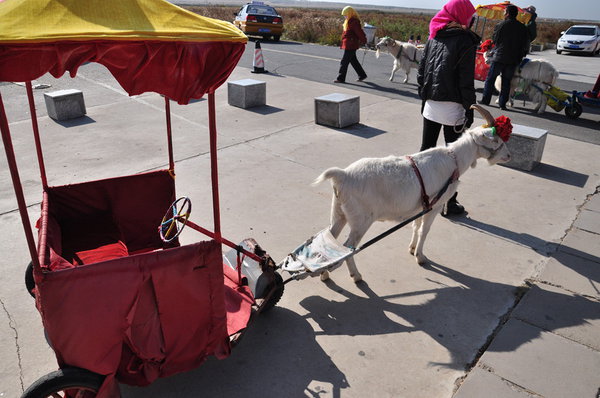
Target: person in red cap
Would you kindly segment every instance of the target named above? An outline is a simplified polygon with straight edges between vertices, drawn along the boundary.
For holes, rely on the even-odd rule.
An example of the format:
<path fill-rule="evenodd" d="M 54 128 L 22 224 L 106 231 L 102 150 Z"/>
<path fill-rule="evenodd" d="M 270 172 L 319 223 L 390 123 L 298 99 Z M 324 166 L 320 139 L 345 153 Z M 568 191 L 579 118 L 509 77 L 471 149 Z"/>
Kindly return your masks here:
<path fill-rule="evenodd" d="M 589 98 L 599 98 L 600 100 L 600 74 L 599 74 L 595 84 L 592 89 L 584 94 L 584 97 Z"/>

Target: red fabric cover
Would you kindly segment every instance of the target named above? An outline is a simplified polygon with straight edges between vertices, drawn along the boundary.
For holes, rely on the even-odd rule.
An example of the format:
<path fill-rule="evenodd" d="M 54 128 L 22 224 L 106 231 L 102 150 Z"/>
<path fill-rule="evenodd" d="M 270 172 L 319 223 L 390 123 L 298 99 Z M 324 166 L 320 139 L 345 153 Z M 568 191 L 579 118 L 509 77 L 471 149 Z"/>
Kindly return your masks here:
<path fill-rule="evenodd" d="M 251 290 L 248 286 L 241 286 L 239 282 L 238 273 L 226 264 L 223 264 L 225 288 L 225 304 L 227 315 L 227 332 L 230 336 L 246 328 L 250 319 L 251 311 L 254 300 Z"/>
<path fill-rule="evenodd" d="M 80 65 L 86 62 L 96 62 L 105 66 L 129 95 L 136 95 L 150 91 L 159 93 L 182 104 L 186 104 L 192 99 L 201 98 L 205 93 L 212 92 L 224 83 L 236 65 L 245 49 L 245 43 L 229 42 L 215 42 L 107 41 L 97 41 L 20 44 L 9 44 L 0 46 L 0 81 L 30 81 L 38 78 L 48 72 L 57 78 L 61 76 L 68 70 L 74 78 Z M 222 61 L 214 62 L 215 58 Z"/>
<path fill-rule="evenodd" d="M 483 56 L 483 52 L 477 51 L 476 54 L 475 68 L 475 72 L 474 76 L 476 80 L 482 81 L 486 80 L 490 65 L 486 64 Z"/>
<path fill-rule="evenodd" d="M 164 245 L 158 236 L 158 225 L 175 196 L 174 181 L 166 169 L 155 172 L 50 188 L 45 192 L 40 225 L 45 225 L 46 236 L 39 236 L 42 267 L 53 272 L 34 272 L 37 288 L 36 303 L 60 366 L 77 366 L 107 376 L 97 398 L 118 397 L 117 380 L 128 384 L 145 385 L 160 377 L 196 368 L 211 354 L 223 359 L 230 354 L 229 336 L 247 326 L 254 297 L 247 286 L 238 286 L 237 273 L 223 264 L 220 244 L 214 241 L 161 250 Z M 64 259 L 82 253 L 92 264 L 75 267 Z M 107 250 L 111 256 L 125 254 L 125 244 L 130 251 L 148 252 L 99 262 Z M 224 266 L 229 277 L 224 279 Z"/>
<path fill-rule="evenodd" d="M 38 305 L 47 333 L 60 365 L 81 367 L 100 374 L 109 375 L 107 383 L 114 383 L 112 376 L 116 373 L 117 379 L 131 384 L 146 385 L 159 376 L 165 376 L 197 367 L 211 354 L 223 358 L 230 354 L 224 299 L 223 267 L 220 243 L 209 241 L 181 247 L 126 257 L 86 266 L 46 273 L 38 285 Z M 111 393 L 97 398 L 114 397 L 114 386 L 106 386 L 102 389 Z"/>

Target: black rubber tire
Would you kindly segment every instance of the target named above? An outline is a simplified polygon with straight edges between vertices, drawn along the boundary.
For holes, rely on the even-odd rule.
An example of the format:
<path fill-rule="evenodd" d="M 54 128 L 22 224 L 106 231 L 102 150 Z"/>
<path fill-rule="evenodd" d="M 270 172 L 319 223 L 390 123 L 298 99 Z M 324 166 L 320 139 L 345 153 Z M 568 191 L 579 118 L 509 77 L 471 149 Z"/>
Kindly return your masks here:
<path fill-rule="evenodd" d="M 48 374 L 39 379 L 28 388 L 20 398 L 50 398 L 57 395 L 52 394 L 64 393 L 65 390 L 82 390 L 86 393 L 82 397 L 89 398 L 95 398 L 104 380 L 105 376 L 94 373 L 84 369 L 76 368 L 65 368 Z"/>
<path fill-rule="evenodd" d="M 35 299 L 35 295 L 33 291 L 35 287 L 35 281 L 33 275 L 33 266 L 32 262 L 30 262 L 27 267 L 25 273 L 25 285 L 28 292 Z"/>
<path fill-rule="evenodd" d="M 272 294 L 269 298 L 261 307 L 261 312 L 265 312 L 271 310 L 279 301 L 283 295 L 285 286 L 283 283 L 283 278 L 279 273 L 275 272 L 274 275 L 274 281 L 268 286 L 266 291 L 269 292 L 274 288 L 275 289 Z"/>
<path fill-rule="evenodd" d="M 556 54 L 560 54 L 559 55 L 563 52 L 560 50 L 556 50 Z"/>
<path fill-rule="evenodd" d="M 581 115 L 583 110 L 582 106 L 579 103 L 575 102 L 570 106 L 565 107 L 565 113 L 568 118 L 572 119 L 576 119 Z"/>
<path fill-rule="evenodd" d="M 273 37 L 273 41 L 278 42 L 280 41 L 280 36 L 278 35 L 274 35 Z"/>

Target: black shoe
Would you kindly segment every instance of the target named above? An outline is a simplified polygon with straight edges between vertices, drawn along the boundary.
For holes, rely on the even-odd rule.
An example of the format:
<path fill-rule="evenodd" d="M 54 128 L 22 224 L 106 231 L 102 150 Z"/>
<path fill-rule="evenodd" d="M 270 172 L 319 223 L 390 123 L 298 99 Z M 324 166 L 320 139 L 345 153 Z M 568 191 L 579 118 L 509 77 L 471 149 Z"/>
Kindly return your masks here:
<path fill-rule="evenodd" d="M 506 106 L 500 106 L 500 109 L 506 111 L 508 110 Z"/>
<path fill-rule="evenodd" d="M 477 104 L 489 106 L 490 103 L 488 102 L 486 102 L 482 100 L 476 102 L 479 103 Z"/>
<path fill-rule="evenodd" d="M 465 211 L 464 207 L 457 201 L 457 193 L 455 193 L 448 201 L 446 204 L 445 208 L 445 212 L 442 213 L 443 216 L 458 215 L 462 215 Z"/>
<path fill-rule="evenodd" d="M 360 82 L 361 82 L 365 80 L 367 77 L 368 76 L 363 76 L 365 77 L 360 77 L 355 81 Z"/>
<path fill-rule="evenodd" d="M 337 79 L 332 82 L 334 83 L 345 83 L 345 81 Z"/>

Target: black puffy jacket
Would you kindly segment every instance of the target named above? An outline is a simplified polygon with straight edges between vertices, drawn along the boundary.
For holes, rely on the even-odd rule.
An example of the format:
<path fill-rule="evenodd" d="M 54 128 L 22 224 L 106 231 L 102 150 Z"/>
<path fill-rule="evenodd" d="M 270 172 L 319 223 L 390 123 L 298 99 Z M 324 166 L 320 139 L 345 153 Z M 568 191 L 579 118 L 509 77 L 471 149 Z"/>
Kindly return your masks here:
<path fill-rule="evenodd" d="M 437 32 L 436 37 L 428 41 L 425 46 L 423 59 L 420 63 L 417 76 L 418 92 L 422 100 L 449 101 L 459 103 L 467 110 L 476 100 L 474 81 L 474 74 L 476 50 L 481 38 L 471 31 L 459 28 L 447 28 Z"/>
<path fill-rule="evenodd" d="M 494 55 L 492 57 L 492 61 L 507 64 L 515 65 L 520 63 L 523 57 L 525 57 L 528 51 L 530 42 L 528 29 L 520 22 L 515 19 L 508 19 L 496 25 L 493 36 L 493 40 L 495 47 Z"/>

